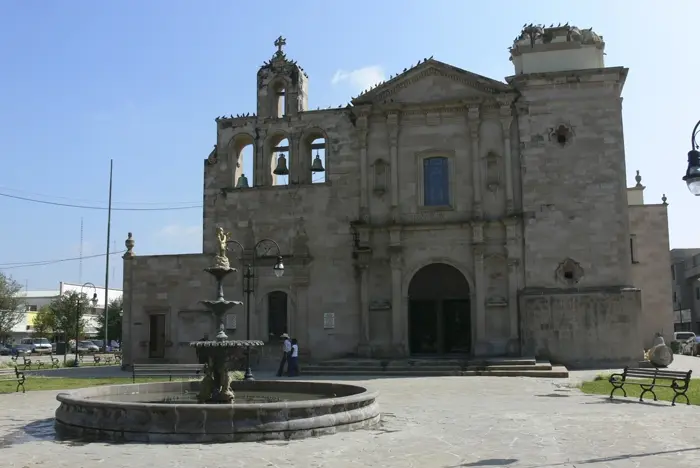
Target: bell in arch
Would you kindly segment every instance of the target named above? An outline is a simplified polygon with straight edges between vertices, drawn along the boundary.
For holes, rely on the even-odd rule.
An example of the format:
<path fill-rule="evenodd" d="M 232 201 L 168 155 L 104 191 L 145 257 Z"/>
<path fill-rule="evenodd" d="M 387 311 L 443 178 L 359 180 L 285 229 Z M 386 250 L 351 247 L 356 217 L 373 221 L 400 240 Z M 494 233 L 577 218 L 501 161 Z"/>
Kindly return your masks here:
<path fill-rule="evenodd" d="M 239 177 L 239 178 L 236 185 L 236 188 L 249 188 L 249 185 L 247 177 L 243 174 Z"/>
<path fill-rule="evenodd" d="M 277 161 L 277 165 L 273 172 L 276 175 L 287 175 L 290 173 L 289 172 L 286 159 L 283 153 L 281 153 Z"/>
<path fill-rule="evenodd" d="M 324 172 L 325 170 L 321 161 L 319 153 L 317 152 L 316 156 L 312 163 L 311 170 L 313 173 Z"/>

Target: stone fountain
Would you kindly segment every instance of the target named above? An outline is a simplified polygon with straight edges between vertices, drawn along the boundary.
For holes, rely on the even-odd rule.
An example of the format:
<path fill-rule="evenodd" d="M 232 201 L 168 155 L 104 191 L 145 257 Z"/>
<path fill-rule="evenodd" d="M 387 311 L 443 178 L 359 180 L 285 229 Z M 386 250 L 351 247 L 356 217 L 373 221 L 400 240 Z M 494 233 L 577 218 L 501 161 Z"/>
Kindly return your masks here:
<path fill-rule="evenodd" d="M 201 301 L 218 320 L 218 332 L 214 340 L 190 342 L 205 367 L 204 379 L 166 382 L 154 382 L 92 387 L 58 394 L 56 399 L 61 403 L 55 414 L 56 435 L 61 439 L 76 439 L 84 441 L 105 441 L 155 443 L 204 443 L 294 439 L 376 427 L 380 420 L 377 393 L 369 391 L 362 386 L 336 383 L 286 380 L 254 381 L 231 381 L 227 361 L 236 349 L 262 345 L 262 341 L 229 340 L 225 332 L 225 313 L 242 302 L 225 300 L 223 289 L 223 279 L 236 270 L 230 266 L 226 253 L 227 234 L 217 227 L 219 250 L 211 267 L 204 269 L 217 280 L 217 296 L 215 300 Z"/>
<path fill-rule="evenodd" d="M 231 309 L 236 306 L 242 305 L 242 302 L 226 300 L 224 296 L 223 281 L 225 277 L 237 270 L 231 267 L 227 255 L 227 243 L 230 235 L 218 226 L 217 231 L 217 239 L 219 246 L 218 252 L 215 256 L 213 265 L 204 270 L 216 278 L 217 288 L 217 296 L 215 300 L 204 300 L 199 302 L 215 315 L 218 325 L 218 332 L 214 340 L 207 340 L 190 342 L 190 346 L 195 348 L 199 361 L 205 365 L 203 378 L 197 400 L 202 403 L 230 403 L 234 401 L 234 394 L 231 388 L 231 380 L 228 365 L 229 359 L 237 348 L 263 346 L 264 342 L 257 340 L 229 340 L 225 332 L 225 314 Z"/>

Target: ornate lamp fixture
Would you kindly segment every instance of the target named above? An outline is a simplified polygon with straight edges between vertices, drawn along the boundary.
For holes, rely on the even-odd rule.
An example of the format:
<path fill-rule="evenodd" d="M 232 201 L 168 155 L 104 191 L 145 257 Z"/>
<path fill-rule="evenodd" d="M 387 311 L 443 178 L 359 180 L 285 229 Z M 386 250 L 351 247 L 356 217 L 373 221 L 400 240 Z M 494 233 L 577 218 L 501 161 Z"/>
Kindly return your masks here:
<path fill-rule="evenodd" d="M 696 141 L 696 137 L 699 132 L 700 121 L 698 121 L 693 130 L 691 136 L 691 151 L 688 152 L 688 165 L 685 176 L 683 178 L 687 185 L 690 192 L 696 196 L 700 196 L 700 153 L 698 150 L 698 145 Z"/>

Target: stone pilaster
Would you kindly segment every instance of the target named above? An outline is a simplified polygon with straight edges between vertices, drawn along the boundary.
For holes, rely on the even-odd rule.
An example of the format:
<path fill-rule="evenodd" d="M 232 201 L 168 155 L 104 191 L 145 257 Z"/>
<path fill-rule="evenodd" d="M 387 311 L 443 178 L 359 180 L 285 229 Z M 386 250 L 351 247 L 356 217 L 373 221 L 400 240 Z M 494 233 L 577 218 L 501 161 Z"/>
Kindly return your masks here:
<path fill-rule="evenodd" d="M 513 118 L 511 114 L 511 109 L 510 105 L 503 105 L 500 109 L 500 114 L 503 133 L 505 170 L 506 194 L 506 214 L 512 214 L 514 209 L 513 194 L 513 180 L 512 163 L 511 146 L 510 131 Z"/>
<path fill-rule="evenodd" d="M 294 318 L 294 323 L 291 324 L 291 332 L 302 339 L 304 343 L 310 343 L 309 330 L 314 324 L 309 324 L 308 309 L 308 300 L 309 278 L 305 275 L 304 275 L 294 277 L 292 284 L 296 299 L 296 312 Z"/>
<path fill-rule="evenodd" d="M 289 178 L 290 184 L 312 184 L 311 161 L 308 154 L 301 154 L 300 145 L 302 135 L 299 133 L 293 133 L 288 137 L 289 147 L 287 157 L 290 164 L 290 174 Z"/>
<path fill-rule="evenodd" d="M 473 324 L 475 329 L 473 333 L 474 343 L 474 352 L 476 355 L 483 354 L 481 343 L 486 339 L 486 320 L 485 301 L 486 297 L 484 271 L 484 260 L 485 248 L 483 242 L 483 224 L 479 222 L 472 224 L 472 229 L 474 269 L 474 286 L 475 290 L 473 296 L 475 299 L 473 310 L 474 316 Z"/>
<path fill-rule="evenodd" d="M 507 218 L 504 222 L 506 230 L 506 242 L 508 273 L 508 306 L 510 323 L 509 330 L 509 337 L 508 354 L 517 354 L 520 350 L 520 328 L 518 318 L 518 291 L 520 287 L 519 280 L 519 270 L 521 249 L 519 245 L 517 232 L 519 225 L 516 218 Z"/>
<path fill-rule="evenodd" d="M 399 172 L 398 149 L 399 122 L 400 116 L 398 112 L 392 111 L 387 116 L 388 141 L 390 152 L 391 188 L 391 208 L 392 218 L 395 219 L 398 217 L 397 209 L 399 204 Z"/>
<path fill-rule="evenodd" d="M 470 134 L 472 166 L 472 175 L 473 205 L 472 210 L 475 217 L 481 218 L 483 213 L 481 195 L 482 188 L 481 179 L 481 163 L 479 139 L 480 127 L 479 106 L 473 106 L 468 108 L 468 126 Z"/>
<path fill-rule="evenodd" d="M 134 340 L 132 331 L 134 314 L 132 310 L 133 298 L 133 264 L 136 260 L 133 250 L 135 243 L 132 236 L 132 233 L 128 233 L 128 237 L 125 243 L 127 250 L 123 256 L 123 305 L 122 328 L 122 369 L 126 369 L 133 365 L 134 361 L 134 356 L 138 354 L 138 350 L 133 348 L 138 346 L 138 342 Z"/>
<path fill-rule="evenodd" d="M 253 157 L 254 175 L 253 186 L 261 186 L 266 185 L 268 178 L 270 181 L 268 185 L 271 184 L 271 178 L 270 171 L 264 161 L 266 152 L 265 151 L 265 138 L 264 134 L 256 134 L 254 142 L 254 153 Z"/>
<path fill-rule="evenodd" d="M 403 309 L 402 298 L 402 284 L 403 262 L 401 251 L 395 248 L 391 252 L 390 265 L 391 263 L 391 288 L 392 294 L 391 298 L 392 308 L 392 346 L 397 354 L 403 355 L 405 351 L 404 326 L 404 322 L 402 314 Z"/>
<path fill-rule="evenodd" d="M 369 164 L 367 151 L 368 123 L 368 111 L 364 110 L 359 113 L 356 121 L 359 146 L 360 170 L 361 171 L 360 180 L 361 187 L 360 194 L 360 220 L 363 222 L 369 222 L 369 186 L 368 182 L 369 178 L 368 170 Z"/>

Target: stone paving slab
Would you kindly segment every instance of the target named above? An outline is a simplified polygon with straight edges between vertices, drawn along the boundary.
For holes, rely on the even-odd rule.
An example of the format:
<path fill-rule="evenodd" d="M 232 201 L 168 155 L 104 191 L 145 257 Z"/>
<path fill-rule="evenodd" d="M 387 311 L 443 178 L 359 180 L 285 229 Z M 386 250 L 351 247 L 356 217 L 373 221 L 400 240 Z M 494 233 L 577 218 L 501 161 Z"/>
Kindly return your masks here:
<path fill-rule="evenodd" d="M 210 445 L 151 445 L 67 444 L 47 439 L 56 405 L 55 391 L 0 395 L 0 465 L 4 468 L 43 466 L 60 467 L 92 466 L 125 467 L 227 467 L 323 467 L 334 468 L 383 467 L 392 468 L 429 467 L 444 468 L 502 466 L 507 467 L 700 467 L 700 408 L 683 406 L 671 407 L 667 402 L 640 404 L 633 400 L 609 402 L 603 397 L 583 394 L 563 381 L 525 378 L 469 377 L 440 377 L 436 378 L 369 379 L 364 384 L 381 392 L 380 403 L 384 416 L 382 429 L 355 432 L 299 441 Z"/>

